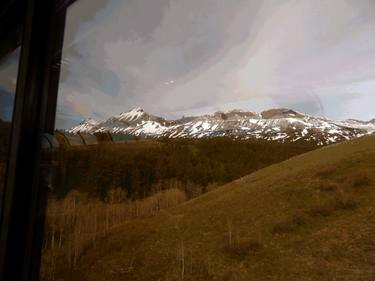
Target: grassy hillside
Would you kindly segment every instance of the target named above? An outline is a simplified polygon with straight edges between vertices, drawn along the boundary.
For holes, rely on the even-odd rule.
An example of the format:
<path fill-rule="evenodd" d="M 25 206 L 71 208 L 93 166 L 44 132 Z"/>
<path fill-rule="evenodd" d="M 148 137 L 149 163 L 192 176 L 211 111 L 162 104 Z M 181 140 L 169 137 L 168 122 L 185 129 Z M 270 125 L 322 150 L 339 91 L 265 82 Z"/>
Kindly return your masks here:
<path fill-rule="evenodd" d="M 63 268 L 60 277 L 67 280 L 235 280 L 375 280 L 375 178 L 375 137 L 366 137 L 344 143 L 330 146 L 304 154 L 260 170 L 174 208 L 164 211 L 153 217 L 133 220 L 115 229 L 84 254 L 75 270 L 71 272 Z"/>

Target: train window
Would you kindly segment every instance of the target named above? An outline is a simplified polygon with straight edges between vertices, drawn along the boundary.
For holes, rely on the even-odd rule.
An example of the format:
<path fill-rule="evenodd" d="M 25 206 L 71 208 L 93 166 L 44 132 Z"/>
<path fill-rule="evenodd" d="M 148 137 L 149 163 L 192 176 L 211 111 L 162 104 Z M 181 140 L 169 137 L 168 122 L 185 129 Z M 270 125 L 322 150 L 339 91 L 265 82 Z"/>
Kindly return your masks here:
<path fill-rule="evenodd" d="M 82 280 L 98 281 L 111 280 L 312 280 L 325 279 L 374 280 L 374 245 L 375 155 L 374 91 L 375 85 L 375 6 L 373 1 L 349 1 L 173 0 L 78 0 L 67 8 L 60 69 L 54 131 L 50 129 L 43 137 L 43 177 L 48 193 L 40 275 L 41 281 Z M 16 52 L 0 70 L 0 98 L 8 98 L 2 105 L 2 120 L 11 121 L 11 102 L 17 62 Z"/>
<path fill-rule="evenodd" d="M 18 48 L 3 58 L 0 62 L 0 193 L 2 193 L 4 181 L 5 181 L 5 174 L 8 157 L 10 141 L 10 136 L 13 110 L 15 95 L 20 54 L 20 48 Z"/>

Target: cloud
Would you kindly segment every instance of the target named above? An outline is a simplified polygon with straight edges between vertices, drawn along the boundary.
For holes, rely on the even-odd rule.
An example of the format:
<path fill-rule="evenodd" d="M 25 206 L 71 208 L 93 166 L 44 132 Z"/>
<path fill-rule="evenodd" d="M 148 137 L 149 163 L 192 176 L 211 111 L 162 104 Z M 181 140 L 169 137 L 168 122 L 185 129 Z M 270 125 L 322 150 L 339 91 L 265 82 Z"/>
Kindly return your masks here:
<path fill-rule="evenodd" d="M 206 110 L 226 109 L 229 105 L 248 110 L 262 110 L 274 106 L 290 107 L 307 113 L 350 118 L 349 113 L 364 117 L 374 113 L 366 106 L 366 113 L 356 108 L 346 112 L 338 113 L 338 109 L 350 104 L 357 107 L 361 102 L 369 101 L 362 95 L 357 95 L 359 102 L 351 103 L 353 91 L 349 90 L 349 85 L 375 79 L 375 40 L 372 35 L 375 31 L 375 3 L 370 0 L 359 0 L 355 2 L 338 0 L 327 1 L 323 0 L 238 0 L 228 1 L 206 0 L 137 0 L 121 1 L 82 0 L 73 5 L 68 14 L 64 53 L 65 63 L 62 70 L 59 104 L 70 106 L 66 99 L 76 100 L 87 107 L 85 117 L 99 116 L 105 118 L 139 105 L 152 113 L 175 118 L 179 113 L 187 115 Z M 340 106 L 330 101 L 336 101 Z"/>

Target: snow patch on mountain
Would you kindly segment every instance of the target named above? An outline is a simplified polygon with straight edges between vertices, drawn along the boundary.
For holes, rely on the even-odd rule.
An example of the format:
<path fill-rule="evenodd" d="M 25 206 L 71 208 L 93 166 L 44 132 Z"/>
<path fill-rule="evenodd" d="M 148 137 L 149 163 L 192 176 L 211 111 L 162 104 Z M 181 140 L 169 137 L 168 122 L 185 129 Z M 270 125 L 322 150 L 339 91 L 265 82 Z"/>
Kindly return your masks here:
<path fill-rule="evenodd" d="M 138 119 L 143 115 L 145 114 L 145 113 L 142 108 L 138 108 L 140 107 L 132 109 L 128 112 L 122 113 L 116 116 L 114 116 L 114 118 L 122 121 L 134 121 Z"/>
<path fill-rule="evenodd" d="M 84 132 L 88 132 L 95 131 L 96 129 L 100 124 L 99 122 L 94 119 L 90 118 L 88 118 L 80 123 L 79 125 L 68 131 L 72 133 Z"/>

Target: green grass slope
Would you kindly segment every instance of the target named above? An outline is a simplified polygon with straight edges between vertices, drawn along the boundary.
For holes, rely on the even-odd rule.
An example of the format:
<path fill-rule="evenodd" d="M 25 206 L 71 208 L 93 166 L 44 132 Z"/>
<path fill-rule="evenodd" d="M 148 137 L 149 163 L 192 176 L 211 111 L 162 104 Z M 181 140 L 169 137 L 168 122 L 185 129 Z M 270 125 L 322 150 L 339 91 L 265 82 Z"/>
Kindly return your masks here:
<path fill-rule="evenodd" d="M 229 280 L 375 280 L 375 178 L 375 136 L 362 138 L 316 150 L 268 167 L 223 186 L 202 196 L 154 217 L 132 221 L 116 229 L 109 235 L 98 242 L 96 248 L 88 249 L 74 272 L 60 275 L 67 280 Z"/>

